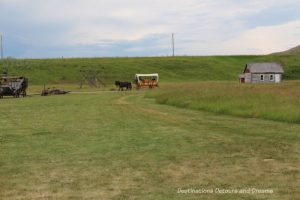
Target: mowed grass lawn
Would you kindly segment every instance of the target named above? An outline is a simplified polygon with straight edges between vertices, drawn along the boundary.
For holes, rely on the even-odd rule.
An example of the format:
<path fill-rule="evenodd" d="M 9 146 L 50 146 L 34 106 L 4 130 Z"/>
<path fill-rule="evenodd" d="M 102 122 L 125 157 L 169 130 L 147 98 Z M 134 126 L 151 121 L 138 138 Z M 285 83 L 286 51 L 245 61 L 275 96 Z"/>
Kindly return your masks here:
<path fill-rule="evenodd" d="M 17 99 L 9 98 L 1 99 L 0 105 L 0 199 L 161 199 L 275 199 L 300 199 L 300 178 L 299 174 L 300 158 L 300 125 L 256 119 L 249 119 L 218 115 L 157 104 L 151 99 L 144 98 L 144 92 L 101 92 L 94 94 L 73 94 L 62 96 L 41 97 L 37 96 Z M 253 188 L 274 190 L 273 194 L 179 194 L 177 188 L 212 189 L 244 189 Z"/>

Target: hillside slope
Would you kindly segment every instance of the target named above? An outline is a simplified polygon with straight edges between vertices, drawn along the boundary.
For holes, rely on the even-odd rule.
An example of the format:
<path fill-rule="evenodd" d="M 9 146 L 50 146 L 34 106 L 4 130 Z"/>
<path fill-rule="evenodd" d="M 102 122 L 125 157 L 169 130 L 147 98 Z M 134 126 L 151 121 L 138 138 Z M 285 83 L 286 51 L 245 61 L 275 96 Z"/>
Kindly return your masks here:
<path fill-rule="evenodd" d="M 273 54 L 276 55 L 300 55 L 300 45 L 297 46 L 286 51 L 275 53 Z"/>
<path fill-rule="evenodd" d="M 159 73 L 161 82 L 184 82 L 195 81 L 218 80 L 238 80 L 238 76 L 244 69 L 245 64 L 251 62 L 280 62 L 284 67 L 286 80 L 300 79 L 300 57 L 287 55 L 280 56 L 272 55 L 266 56 L 220 56 L 178 57 L 150 57 L 128 58 L 83 58 L 61 59 L 12 59 L 0 60 L 0 73 L 6 71 L 10 74 L 27 76 L 31 84 L 68 83 L 79 83 L 80 79 L 80 69 L 88 70 L 98 71 L 98 78 L 107 84 L 111 84 L 116 80 L 132 81 L 135 73 Z"/>

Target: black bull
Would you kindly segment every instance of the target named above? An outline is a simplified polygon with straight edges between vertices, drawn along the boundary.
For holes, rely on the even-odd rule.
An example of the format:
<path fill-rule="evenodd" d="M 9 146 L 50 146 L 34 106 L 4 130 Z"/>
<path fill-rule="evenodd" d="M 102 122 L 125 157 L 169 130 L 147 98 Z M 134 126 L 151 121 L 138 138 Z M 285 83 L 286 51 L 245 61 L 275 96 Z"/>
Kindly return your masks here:
<path fill-rule="evenodd" d="M 125 87 L 126 89 L 127 90 L 131 90 L 132 88 L 132 84 L 129 82 L 127 82 L 115 81 L 115 84 L 118 88 L 119 86 L 119 91 L 122 90 L 122 92 Z"/>

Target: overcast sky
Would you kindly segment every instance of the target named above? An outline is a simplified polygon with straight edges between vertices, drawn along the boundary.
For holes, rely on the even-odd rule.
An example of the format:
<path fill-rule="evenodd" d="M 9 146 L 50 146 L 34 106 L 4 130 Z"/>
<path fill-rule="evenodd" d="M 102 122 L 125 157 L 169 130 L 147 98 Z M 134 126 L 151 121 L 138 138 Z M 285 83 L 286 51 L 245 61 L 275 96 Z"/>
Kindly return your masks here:
<path fill-rule="evenodd" d="M 266 54 L 285 50 L 300 44 L 300 0 L 183 0 L 154 0 L 148 1 L 136 0 L 8 0 L 0 0 L 0 32 L 3 36 L 4 56 L 23 58 L 66 57 L 93 57 L 116 56 L 162 56 L 171 55 L 172 51 L 171 44 L 171 34 L 175 33 L 175 55 L 218 55 L 241 54 Z"/>

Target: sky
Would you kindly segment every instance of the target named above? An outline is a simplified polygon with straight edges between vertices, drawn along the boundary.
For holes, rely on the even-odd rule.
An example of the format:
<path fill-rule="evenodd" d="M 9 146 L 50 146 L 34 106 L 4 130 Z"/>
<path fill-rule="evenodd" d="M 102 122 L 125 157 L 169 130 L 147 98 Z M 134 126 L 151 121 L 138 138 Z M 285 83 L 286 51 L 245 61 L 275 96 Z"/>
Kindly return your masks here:
<path fill-rule="evenodd" d="M 27 58 L 85 57 L 167 56 L 172 55 L 172 32 L 175 37 L 175 55 L 224 55 L 267 54 L 286 50 L 300 44 L 300 0 L 183 0 L 153 0 L 149 1 L 137 0 L 53 0 L 49 1 L 43 0 L 0 0 L 0 32 L 3 36 L 4 57 Z"/>

